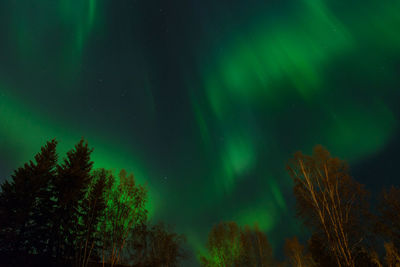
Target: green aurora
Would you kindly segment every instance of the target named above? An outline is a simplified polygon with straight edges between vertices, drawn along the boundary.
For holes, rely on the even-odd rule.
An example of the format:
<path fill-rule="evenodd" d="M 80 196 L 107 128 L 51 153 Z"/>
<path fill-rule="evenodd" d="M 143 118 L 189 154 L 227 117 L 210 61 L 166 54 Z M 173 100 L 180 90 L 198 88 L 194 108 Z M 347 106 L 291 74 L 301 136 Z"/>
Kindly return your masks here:
<path fill-rule="evenodd" d="M 368 0 L 361 3 L 353 0 L 247 1 L 164 1 L 48 0 L 34 1 L 23 0 L 0 2 L 0 146 L 1 152 L 0 173 L 5 180 L 13 170 L 32 157 L 46 141 L 55 137 L 60 142 L 59 151 L 63 156 L 83 135 L 95 150 L 92 156 L 96 166 L 117 170 L 124 168 L 149 187 L 151 217 L 175 225 L 177 231 L 184 233 L 194 251 L 202 251 L 208 230 L 220 220 L 235 220 L 241 225 L 257 223 L 268 235 L 274 247 L 278 248 L 284 238 L 301 234 L 302 230 L 294 217 L 290 180 L 285 171 L 285 162 L 295 150 L 310 151 L 315 144 L 322 144 L 355 167 L 381 153 L 398 140 L 400 81 L 400 0 Z M 372 177 L 360 177 L 361 182 L 373 185 Z"/>

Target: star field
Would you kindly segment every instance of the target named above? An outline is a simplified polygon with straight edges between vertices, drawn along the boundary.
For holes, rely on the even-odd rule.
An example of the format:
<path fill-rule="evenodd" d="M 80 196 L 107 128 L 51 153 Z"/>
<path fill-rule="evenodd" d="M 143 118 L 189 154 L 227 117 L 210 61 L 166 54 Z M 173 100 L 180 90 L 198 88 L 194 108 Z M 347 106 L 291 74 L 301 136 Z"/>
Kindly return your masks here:
<path fill-rule="evenodd" d="M 308 153 L 316 143 L 324 145 L 335 155 L 348 160 L 357 179 L 371 187 L 394 183 L 395 166 L 385 166 L 387 176 L 377 179 L 368 170 L 371 160 L 400 160 L 395 148 L 399 148 L 400 44 L 400 1 L 368 0 L 362 3 L 353 0 L 217 1 L 161 1 L 49 0 L 35 1 L 23 0 L 0 2 L 0 180 L 8 178 L 13 170 L 31 158 L 48 139 L 58 138 L 61 156 L 84 135 L 94 149 L 93 158 L 95 166 L 117 170 L 124 168 L 134 173 L 139 182 L 147 182 L 150 193 L 149 209 L 153 220 L 161 219 L 175 226 L 177 231 L 186 234 L 189 244 L 195 251 L 201 251 L 208 231 L 214 223 L 224 220 L 234 220 L 241 224 L 258 224 L 268 235 L 273 245 L 278 248 L 284 238 L 302 233 L 294 217 L 291 182 L 285 171 L 285 163 L 292 153 L 300 149 Z"/>

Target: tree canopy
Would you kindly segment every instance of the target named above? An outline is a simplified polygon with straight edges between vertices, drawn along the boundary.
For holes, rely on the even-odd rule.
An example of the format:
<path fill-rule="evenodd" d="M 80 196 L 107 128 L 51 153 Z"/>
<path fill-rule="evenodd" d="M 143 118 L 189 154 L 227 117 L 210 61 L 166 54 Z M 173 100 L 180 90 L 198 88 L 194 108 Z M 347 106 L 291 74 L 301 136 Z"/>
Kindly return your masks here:
<path fill-rule="evenodd" d="M 122 264 L 130 266 L 158 266 L 177 267 L 188 255 L 184 236 L 176 233 L 163 223 L 155 223 L 149 220 L 147 208 L 148 190 L 146 184 L 138 184 L 134 175 L 122 170 L 117 175 L 112 171 L 104 169 L 94 169 L 91 157 L 93 150 L 83 138 L 60 161 L 57 151 L 57 140 L 49 140 L 30 161 L 16 169 L 9 180 L 2 182 L 0 196 L 0 263 L 5 266 L 116 266 Z M 378 202 L 372 205 L 368 191 L 351 176 L 346 162 L 334 157 L 323 146 L 316 146 L 311 156 L 297 151 L 288 162 L 287 169 L 292 179 L 298 219 L 308 228 L 310 234 L 308 240 L 302 243 L 297 237 L 288 238 L 283 249 L 286 258 L 282 263 L 275 258 L 266 234 L 256 226 L 240 225 L 233 221 L 223 221 L 216 224 L 210 230 L 206 244 L 206 252 L 199 256 L 200 265 L 209 267 L 268 266 L 323 267 L 333 266 L 354 267 L 359 266 L 400 267 L 400 188 L 394 187 L 383 191 Z"/>

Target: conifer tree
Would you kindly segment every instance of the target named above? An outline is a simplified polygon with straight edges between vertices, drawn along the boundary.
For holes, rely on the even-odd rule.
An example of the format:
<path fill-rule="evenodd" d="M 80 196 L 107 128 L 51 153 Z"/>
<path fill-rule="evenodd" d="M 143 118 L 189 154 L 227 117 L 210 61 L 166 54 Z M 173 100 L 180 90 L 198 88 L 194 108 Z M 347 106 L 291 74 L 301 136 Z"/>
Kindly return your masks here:
<path fill-rule="evenodd" d="M 48 251 L 48 243 L 50 234 L 51 220 L 51 213 L 53 212 L 54 202 L 53 186 L 57 157 L 56 148 L 58 143 L 53 139 L 45 144 L 39 153 L 35 155 L 34 161 L 30 161 L 23 166 L 17 169 L 12 176 L 10 181 L 6 181 L 1 185 L 2 190 L 0 194 L 0 251 L 7 254 L 11 252 L 15 253 L 21 256 L 25 254 L 42 254 Z"/>
<path fill-rule="evenodd" d="M 83 232 L 80 236 L 77 236 L 77 251 L 78 253 L 75 257 L 75 262 L 77 266 L 87 266 L 90 259 L 94 259 L 99 260 L 100 250 L 101 231 L 99 228 L 101 227 L 100 223 L 104 217 L 104 213 L 106 206 L 105 200 L 106 184 L 108 178 L 111 173 L 103 169 L 94 171 L 93 176 L 87 195 L 83 201 L 82 209 L 82 216 L 81 221 Z"/>
<path fill-rule="evenodd" d="M 89 158 L 93 150 L 89 148 L 87 142 L 81 139 L 79 143 L 75 145 L 74 149 L 68 152 L 66 157 L 63 162 L 57 166 L 57 174 L 55 188 L 57 195 L 57 209 L 55 215 L 54 233 L 57 233 L 55 242 L 56 254 L 57 258 L 62 259 L 71 260 L 77 253 L 77 240 L 86 233 L 81 221 L 83 214 L 83 203 L 88 191 L 89 186 L 92 178 L 91 174 L 93 163 Z"/>

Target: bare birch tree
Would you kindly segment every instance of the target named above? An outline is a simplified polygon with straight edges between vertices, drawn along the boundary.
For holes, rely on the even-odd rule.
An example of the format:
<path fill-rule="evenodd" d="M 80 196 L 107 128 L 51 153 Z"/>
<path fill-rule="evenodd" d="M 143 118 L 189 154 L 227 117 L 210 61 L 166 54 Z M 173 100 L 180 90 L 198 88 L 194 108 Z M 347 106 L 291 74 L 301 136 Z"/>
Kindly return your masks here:
<path fill-rule="evenodd" d="M 329 252 L 335 260 L 338 266 L 355 266 L 355 255 L 365 236 L 363 223 L 366 223 L 363 218 L 367 209 L 365 198 L 367 194 L 362 185 L 354 181 L 349 174 L 348 166 L 345 162 L 337 158 L 332 158 L 329 152 L 321 146 L 316 146 L 312 155 L 310 156 L 297 152 L 288 164 L 287 168 L 294 182 L 294 192 L 297 202 L 298 214 L 305 222 L 309 226 L 315 231 L 323 236 Z"/>
<path fill-rule="evenodd" d="M 105 199 L 107 206 L 105 210 L 104 219 L 102 226 L 103 239 L 102 242 L 102 258 L 103 266 L 107 261 L 112 267 L 120 262 L 127 240 L 134 229 L 146 221 L 147 217 L 146 203 L 147 199 L 147 191 L 144 186 L 136 184 L 133 174 L 128 175 L 126 171 L 122 170 L 119 175 L 118 182 L 112 176 L 107 183 L 107 189 Z"/>
<path fill-rule="evenodd" d="M 290 266 L 297 267 L 312 267 L 316 266 L 316 264 L 313 259 L 311 255 L 311 254 L 306 252 L 304 246 L 298 241 L 297 237 L 294 237 L 294 238 L 286 240 L 284 248 L 286 257 L 288 262 Z"/>
<path fill-rule="evenodd" d="M 221 266 L 227 267 L 234 266 L 259 266 L 263 267 L 272 266 L 276 266 L 277 262 L 274 260 L 272 250 L 265 234 L 256 227 L 253 229 L 247 226 L 243 228 L 239 226 L 234 222 L 221 222 L 213 227 L 209 234 L 207 246 L 208 254 L 201 257 L 202 266 L 208 267 Z"/>

